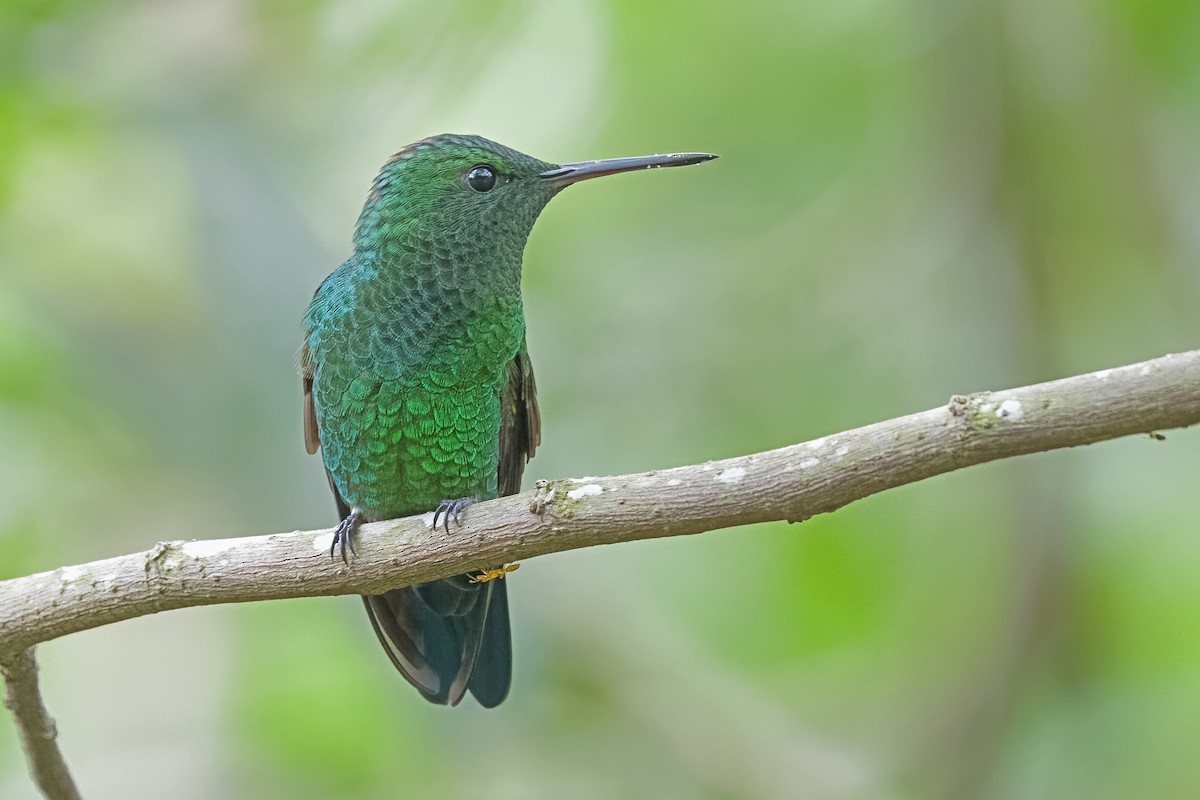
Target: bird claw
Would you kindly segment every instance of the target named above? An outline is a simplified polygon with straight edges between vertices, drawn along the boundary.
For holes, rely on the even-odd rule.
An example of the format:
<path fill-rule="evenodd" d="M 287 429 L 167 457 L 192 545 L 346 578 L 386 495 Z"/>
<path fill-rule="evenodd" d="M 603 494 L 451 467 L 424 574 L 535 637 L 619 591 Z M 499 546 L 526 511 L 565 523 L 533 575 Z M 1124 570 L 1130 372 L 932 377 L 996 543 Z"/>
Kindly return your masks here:
<path fill-rule="evenodd" d="M 363 512 L 356 508 L 351 510 L 350 514 L 340 522 L 334 532 L 330 550 L 330 557 L 333 558 L 335 551 L 339 550 L 343 562 L 348 565 L 347 550 L 356 555 L 353 544 L 353 535 L 364 520 Z"/>
<path fill-rule="evenodd" d="M 456 526 L 461 526 L 460 513 L 468 507 L 476 503 L 476 497 L 466 497 L 453 500 L 442 500 L 434 513 L 432 526 L 435 530 L 440 516 L 445 530 L 448 535 L 450 531 L 449 525 L 452 518 Z"/>

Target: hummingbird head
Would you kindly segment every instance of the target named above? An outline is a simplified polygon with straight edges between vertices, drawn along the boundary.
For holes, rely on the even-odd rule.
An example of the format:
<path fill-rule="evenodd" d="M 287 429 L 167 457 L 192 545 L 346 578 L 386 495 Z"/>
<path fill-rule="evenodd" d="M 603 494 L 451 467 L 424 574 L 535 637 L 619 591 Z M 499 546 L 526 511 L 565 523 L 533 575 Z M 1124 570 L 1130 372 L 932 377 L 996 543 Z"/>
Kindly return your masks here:
<path fill-rule="evenodd" d="M 417 254 L 434 250 L 462 264 L 510 264 L 515 260 L 518 271 L 521 254 L 534 222 L 549 200 L 566 186 L 585 179 L 638 169 L 693 164 L 716 157 L 708 154 L 676 154 L 604 160 L 561 165 L 547 163 L 481 137 L 470 135 L 439 134 L 409 145 L 388 159 L 376 178 L 356 227 L 355 244 L 358 249 Z"/>
<path fill-rule="evenodd" d="M 454 240 L 463 237 L 515 240 L 522 246 L 536 217 L 554 193 L 554 188 L 536 176 L 553 166 L 481 137 L 444 134 L 413 143 L 391 157 L 377 175 L 358 223 L 355 240 L 359 247 L 376 247 L 392 240 L 415 236 Z"/>

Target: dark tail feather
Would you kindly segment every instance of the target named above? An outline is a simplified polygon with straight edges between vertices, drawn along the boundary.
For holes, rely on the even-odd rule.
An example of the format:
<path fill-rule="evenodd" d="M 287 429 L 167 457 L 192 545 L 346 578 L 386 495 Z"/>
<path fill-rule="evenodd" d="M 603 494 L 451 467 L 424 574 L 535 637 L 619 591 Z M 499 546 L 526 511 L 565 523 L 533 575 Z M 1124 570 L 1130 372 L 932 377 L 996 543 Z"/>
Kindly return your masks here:
<path fill-rule="evenodd" d="M 511 646 L 506 594 L 501 581 L 471 584 L 466 575 L 452 578 L 364 597 L 364 602 L 378 638 L 399 672 L 429 701 L 438 704 L 457 705 L 469 688 L 484 707 L 496 706 L 506 696 L 511 679 Z"/>
<path fill-rule="evenodd" d="M 472 584 L 466 575 L 362 597 L 376 635 L 396 669 L 431 703 L 455 706 L 469 690 L 484 707 L 493 708 L 506 698 L 511 681 L 511 638 L 505 580 Z M 345 519 L 352 511 L 340 495 L 331 475 L 326 472 L 338 509 L 339 519 Z"/>
<path fill-rule="evenodd" d="M 469 691 L 484 708 L 495 708 L 506 698 L 511 684 L 512 670 L 512 648 L 506 585 L 506 579 L 491 580 L 488 585 L 493 587 L 476 663 L 468 684 Z"/>
<path fill-rule="evenodd" d="M 412 588 L 393 590 L 382 595 L 362 596 L 373 627 L 378 638 L 396 669 L 427 699 L 435 703 L 446 704 L 448 694 L 443 691 L 439 672 L 426 658 L 423 652 L 424 636 L 420 634 L 426 626 L 419 621 L 420 605 L 412 596 Z M 419 639 L 415 642 L 410 633 L 418 635 Z"/>

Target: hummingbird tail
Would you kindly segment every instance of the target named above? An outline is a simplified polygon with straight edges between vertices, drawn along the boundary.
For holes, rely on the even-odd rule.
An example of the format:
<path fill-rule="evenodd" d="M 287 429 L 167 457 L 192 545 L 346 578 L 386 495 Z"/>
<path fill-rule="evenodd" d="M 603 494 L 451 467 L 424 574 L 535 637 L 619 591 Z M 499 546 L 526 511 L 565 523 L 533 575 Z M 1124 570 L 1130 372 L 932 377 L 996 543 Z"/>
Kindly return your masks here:
<path fill-rule="evenodd" d="M 463 575 L 362 598 L 379 641 L 395 667 L 426 699 L 435 704 L 456 706 L 469 690 L 484 707 L 494 707 L 506 698 L 511 681 L 511 638 L 505 582 L 471 583 L 468 576 Z"/>

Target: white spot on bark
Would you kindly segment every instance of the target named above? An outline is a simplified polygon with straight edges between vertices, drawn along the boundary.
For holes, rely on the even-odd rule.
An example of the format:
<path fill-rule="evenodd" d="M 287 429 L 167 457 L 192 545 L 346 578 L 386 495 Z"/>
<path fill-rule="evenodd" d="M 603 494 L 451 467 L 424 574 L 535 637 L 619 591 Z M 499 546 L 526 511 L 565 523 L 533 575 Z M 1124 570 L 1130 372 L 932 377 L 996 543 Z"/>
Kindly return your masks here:
<path fill-rule="evenodd" d="M 183 555 L 194 558 L 207 558 L 241 546 L 253 540 L 254 537 L 235 538 L 214 540 L 194 540 L 182 543 L 180 549 Z"/>
<path fill-rule="evenodd" d="M 667 486 L 677 486 L 682 483 L 681 479 L 673 478 L 667 481 Z"/>
<path fill-rule="evenodd" d="M 430 529 L 434 529 L 434 520 L 435 514 L 433 511 L 422 516 L 422 521 L 425 526 Z M 440 516 L 439 521 L 440 523 Z"/>
<path fill-rule="evenodd" d="M 1093 376 L 1097 379 L 1101 381 L 1105 381 L 1109 378 L 1113 371 L 1112 369 L 1105 369 L 1093 373 Z"/>
<path fill-rule="evenodd" d="M 77 566 L 68 566 L 61 568 L 61 579 L 64 581 L 70 581 L 77 580 L 83 577 L 88 573 L 86 567 L 75 565 Z"/>
<path fill-rule="evenodd" d="M 816 458 L 810 458 L 802 460 L 799 464 L 800 469 L 808 469 L 819 464 L 820 460 Z"/>
<path fill-rule="evenodd" d="M 1005 418 L 1014 421 L 1020 421 L 1023 417 L 1023 410 L 1020 401 L 1013 399 L 1005 399 L 1000 405 L 996 413 L 997 418 Z"/>
<path fill-rule="evenodd" d="M 577 478 L 571 479 L 573 483 L 581 484 L 591 483 L 599 479 L 595 476 L 586 476 L 588 477 Z"/>
<path fill-rule="evenodd" d="M 721 471 L 716 477 L 716 480 L 731 485 L 737 484 L 743 479 L 746 474 L 746 470 L 741 467 L 731 467 Z"/>
<path fill-rule="evenodd" d="M 979 407 L 980 414 L 981 413 L 987 414 L 992 412 L 995 408 L 995 404 L 989 402 L 987 403 L 982 403 Z"/>
<path fill-rule="evenodd" d="M 331 549 L 333 545 L 333 538 L 332 534 L 327 534 L 323 533 L 316 536 L 313 542 L 313 549 L 318 552 L 328 553 Z"/>
<path fill-rule="evenodd" d="M 568 499 L 577 500 L 587 497 L 597 496 L 603 493 L 604 489 L 599 484 L 589 483 L 567 492 Z"/>
<path fill-rule="evenodd" d="M 843 445 L 838 447 L 835 451 L 835 455 L 840 458 L 845 456 L 849 450 L 848 446 Z"/>
<path fill-rule="evenodd" d="M 1143 365 L 1139 371 L 1139 375 L 1144 377 L 1150 374 L 1152 370 L 1150 365 L 1146 364 L 1147 365 Z"/>

